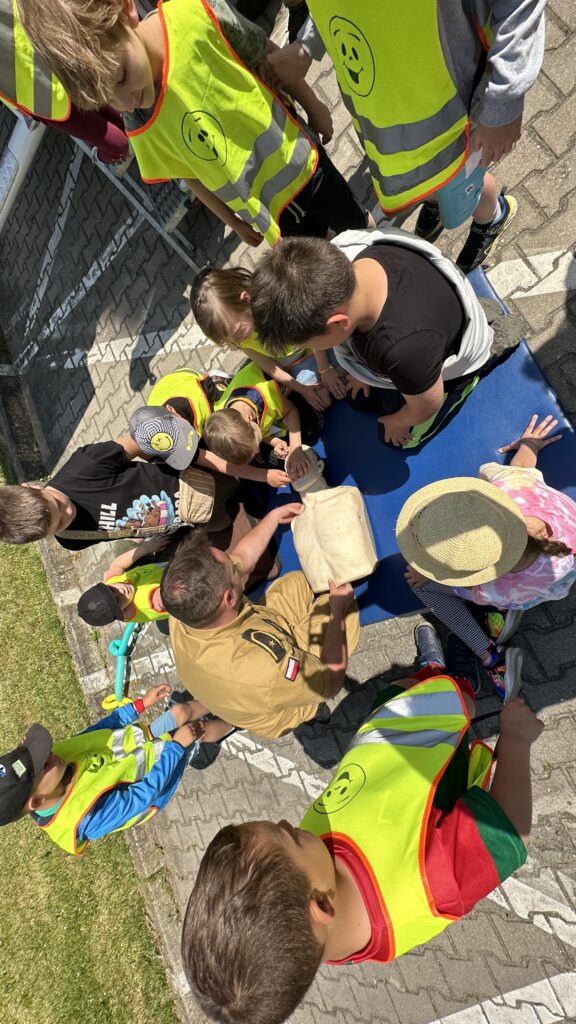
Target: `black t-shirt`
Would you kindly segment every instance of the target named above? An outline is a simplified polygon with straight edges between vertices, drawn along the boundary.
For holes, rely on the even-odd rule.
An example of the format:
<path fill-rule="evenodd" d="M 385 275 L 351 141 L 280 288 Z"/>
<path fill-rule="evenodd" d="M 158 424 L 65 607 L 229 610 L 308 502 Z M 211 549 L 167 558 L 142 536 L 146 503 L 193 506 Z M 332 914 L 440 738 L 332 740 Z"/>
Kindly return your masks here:
<path fill-rule="evenodd" d="M 464 311 L 452 286 L 428 258 L 403 246 L 387 243 L 371 245 L 361 252 L 354 261 L 368 258 L 376 260 L 385 270 L 388 280 L 388 295 L 376 324 L 366 332 L 356 331 L 352 336 L 352 343 L 358 356 L 372 372 L 389 378 L 397 390 L 406 395 L 417 395 L 432 387 L 440 375 L 445 359 L 459 350 L 466 321 Z"/>
<path fill-rule="evenodd" d="M 75 505 L 77 513 L 68 530 L 103 530 L 103 540 L 107 540 L 104 532 L 122 527 L 131 531 L 129 536 L 138 537 L 141 527 L 158 527 L 158 532 L 171 533 L 181 525 L 179 517 L 179 473 L 162 462 L 129 461 L 121 445 L 114 441 L 84 445 L 75 451 L 59 472 L 49 481 L 49 485 L 63 492 Z M 80 550 L 100 541 L 55 537 L 63 547 L 72 550 Z"/>

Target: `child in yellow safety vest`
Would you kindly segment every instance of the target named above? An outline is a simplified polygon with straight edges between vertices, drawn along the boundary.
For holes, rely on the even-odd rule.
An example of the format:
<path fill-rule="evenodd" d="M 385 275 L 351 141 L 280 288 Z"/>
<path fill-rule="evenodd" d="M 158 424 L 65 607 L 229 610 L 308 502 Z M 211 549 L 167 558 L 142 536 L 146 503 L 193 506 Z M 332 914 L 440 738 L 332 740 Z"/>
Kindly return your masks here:
<path fill-rule="evenodd" d="M 67 854 L 81 854 L 89 842 L 147 821 L 171 800 L 198 741 L 216 742 L 230 731 L 230 726 L 217 719 L 199 720 L 206 710 L 194 700 L 174 704 L 149 725 L 136 721 L 144 711 L 169 696 L 170 686 L 161 684 L 153 687 L 140 699 L 123 704 L 106 717 L 75 736 L 54 742 L 50 732 L 41 724 L 32 725 L 16 748 L 0 757 L 0 826 L 15 822 L 28 815 Z"/>
<path fill-rule="evenodd" d="M 221 397 L 215 404 L 215 411 L 206 421 L 203 438 L 208 449 L 223 459 L 239 463 L 249 463 L 257 456 L 262 440 L 270 446 L 277 457 L 283 460 L 290 456 L 290 477 L 296 479 L 306 473 L 308 466 L 302 447 L 302 436 L 300 414 L 295 405 L 283 395 L 277 381 L 268 379 L 255 363 L 248 363 L 233 378 Z M 318 438 L 321 423 L 318 416 L 311 434 L 306 434 L 306 441 L 314 443 Z"/>
<path fill-rule="evenodd" d="M 77 606 L 78 614 L 87 624 L 97 627 L 107 625 L 115 621 L 128 622 L 145 622 L 168 618 L 160 596 L 160 586 L 168 562 L 143 563 L 143 559 L 170 543 L 169 537 L 156 538 L 144 542 L 115 558 L 103 575 L 103 581 L 88 589 L 81 595 Z"/>
<path fill-rule="evenodd" d="M 379 704 L 358 731 L 333 778 L 296 828 L 284 820 L 228 825 L 215 836 L 204 855 L 184 919 L 182 949 L 185 972 L 193 992 L 208 1016 L 221 1021 L 279 1024 L 292 1014 L 322 963 L 388 962 L 429 940 L 465 914 L 525 861 L 531 818 L 530 748 L 544 726 L 520 699 L 513 697 L 501 712 L 496 768 L 492 784 L 487 788 L 493 752 L 480 741 L 469 746 L 465 737 L 473 713 L 474 665 L 459 642 L 448 653 L 449 671 L 436 633 L 427 625 L 417 627 L 417 644 L 425 664 L 419 671 L 387 688 L 378 698 Z"/>
<path fill-rule="evenodd" d="M 87 7 L 84 0 L 52 0 L 39 6 L 34 0 L 19 0 L 22 18 L 31 40 L 81 109 L 94 109 L 107 102 L 123 113 L 137 111 L 145 123 L 128 133 L 144 181 L 153 182 L 183 178 L 201 202 L 248 245 L 273 244 L 283 235 L 314 235 L 320 237 L 349 228 L 365 228 L 372 220 L 321 146 L 316 131 L 327 142 L 333 134 L 329 109 L 303 80 L 268 74 L 267 55 L 275 47 L 260 28 L 239 16 L 225 0 L 169 0 L 140 22 L 135 0 L 103 0 Z M 284 90 L 305 109 L 309 124 L 302 123 L 291 111 L 291 102 Z"/>

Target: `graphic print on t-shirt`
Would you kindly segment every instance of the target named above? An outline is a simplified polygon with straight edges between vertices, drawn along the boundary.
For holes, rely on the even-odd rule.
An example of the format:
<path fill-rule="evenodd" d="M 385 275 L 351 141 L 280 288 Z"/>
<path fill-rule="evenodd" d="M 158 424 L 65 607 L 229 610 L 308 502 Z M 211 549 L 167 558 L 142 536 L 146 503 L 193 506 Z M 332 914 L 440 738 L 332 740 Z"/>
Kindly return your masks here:
<path fill-rule="evenodd" d="M 158 494 L 149 495 L 143 494 L 133 500 L 132 504 L 127 508 L 124 516 L 117 517 L 118 503 L 101 504 L 98 529 L 109 531 L 120 529 L 125 530 L 131 530 L 136 536 L 144 529 L 163 533 L 175 528 L 180 525 L 180 520 L 173 502 L 167 492 L 163 490 Z M 177 504 L 178 492 L 174 497 Z"/>

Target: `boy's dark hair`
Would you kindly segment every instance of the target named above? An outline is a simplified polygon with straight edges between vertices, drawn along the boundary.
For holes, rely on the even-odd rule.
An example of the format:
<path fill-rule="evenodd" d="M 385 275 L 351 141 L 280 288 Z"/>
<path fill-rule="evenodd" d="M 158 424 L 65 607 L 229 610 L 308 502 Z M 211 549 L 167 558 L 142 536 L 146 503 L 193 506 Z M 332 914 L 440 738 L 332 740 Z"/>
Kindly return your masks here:
<path fill-rule="evenodd" d="M 239 465 L 248 464 L 254 457 L 256 453 L 256 440 L 254 432 L 249 424 L 237 410 L 232 408 L 218 411 L 210 415 L 206 421 L 203 431 L 203 439 L 208 449 L 221 458 Z"/>
<path fill-rule="evenodd" d="M 224 311 L 240 313 L 246 310 L 246 304 L 241 301 L 240 296 L 244 291 L 250 292 L 253 272 L 240 268 L 229 268 L 225 269 L 205 268 L 195 278 L 191 288 L 190 300 L 192 312 L 197 323 L 206 336 L 218 345 L 229 345 L 235 348 L 239 347 L 230 336 L 223 318 Z"/>
<path fill-rule="evenodd" d="M 194 995 L 207 1015 L 222 1024 L 279 1024 L 293 1012 L 312 982 L 322 960 L 323 948 L 313 935 L 309 914 L 310 899 L 313 895 L 308 879 L 292 862 L 280 846 L 265 842 L 249 825 L 228 825 L 217 834 L 204 854 L 184 918 L 181 948 L 185 973 Z"/>
<path fill-rule="evenodd" d="M 273 355 L 281 355 L 288 344 L 301 345 L 313 338 L 327 333 L 327 320 L 351 298 L 356 286 L 356 281 L 353 266 L 342 252 L 324 239 L 301 237 L 286 239 L 260 259 L 251 281 L 251 309 L 256 330 L 260 340 Z"/>
<path fill-rule="evenodd" d="M 198 530 L 180 544 L 162 579 L 161 586 L 161 598 L 165 609 L 174 617 L 188 626 L 199 627 L 209 624 L 215 616 L 224 593 L 231 583 L 231 574 L 229 565 L 216 559 L 210 549 L 210 542 L 205 532 Z"/>
<path fill-rule="evenodd" d="M 120 62 L 120 46 L 125 36 L 125 24 L 122 15 L 121 0 L 51 0 L 45 3 L 34 0 L 18 0 L 18 6 L 23 25 L 34 48 L 60 81 L 74 104 L 81 110 L 97 110 L 110 102 L 114 90 Z"/>
<path fill-rule="evenodd" d="M 51 511 L 44 495 L 40 488 L 17 485 L 7 485 L 0 488 L 0 541 L 11 544 L 23 544 L 42 539 L 48 535 L 51 521 Z"/>

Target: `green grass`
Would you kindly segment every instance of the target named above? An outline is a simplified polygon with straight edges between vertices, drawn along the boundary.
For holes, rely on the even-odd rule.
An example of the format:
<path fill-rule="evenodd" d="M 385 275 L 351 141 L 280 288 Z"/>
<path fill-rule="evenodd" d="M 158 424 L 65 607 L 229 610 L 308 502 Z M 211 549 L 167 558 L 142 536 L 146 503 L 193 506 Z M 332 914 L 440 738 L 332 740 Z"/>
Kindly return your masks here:
<path fill-rule="evenodd" d="M 178 1019 L 124 838 L 116 835 L 94 844 L 79 858 L 68 857 L 27 819 L 0 829 L 0 1004 L 3 1024 L 73 1024 L 81 1020 L 96 1024 L 176 1024 Z M 63 738 L 88 725 L 86 709 L 36 546 L 0 546 L 0 575 L 2 582 L 2 608 L 0 614 L 0 754 L 12 748 L 32 721 L 45 723 L 56 738 Z M 0 483 L 11 482 L 9 473 L 0 449 Z"/>

